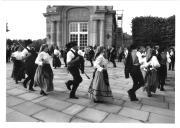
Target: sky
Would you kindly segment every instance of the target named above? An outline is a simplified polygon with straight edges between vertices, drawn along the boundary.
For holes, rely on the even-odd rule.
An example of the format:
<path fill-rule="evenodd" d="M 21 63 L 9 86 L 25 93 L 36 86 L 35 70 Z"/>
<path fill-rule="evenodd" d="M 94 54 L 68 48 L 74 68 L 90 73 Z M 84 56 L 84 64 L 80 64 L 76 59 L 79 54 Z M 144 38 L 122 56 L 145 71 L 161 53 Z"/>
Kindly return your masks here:
<path fill-rule="evenodd" d="M 80 1 L 66 1 L 66 3 L 64 3 L 64 1 L 32 1 L 18 1 L 12 2 L 14 1 L 9 1 L 3 2 L 3 6 L 5 11 L 5 22 L 8 22 L 8 26 L 10 30 L 7 34 L 6 32 L 6 38 L 15 39 L 41 39 L 46 37 L 46 21 L 44 16 L 43 15 L 46 11 L 47 4 L 48 5 L 100 5 L 113 6 L 114 10 L 124 10 L 123 13 L 123 31 L 129 33 L 127 34 L 131 34 L 131 21 L 134 17 L 143 16 L 153 16 L 164 17 L 166 18 L 170 16 L 178 14 L 177 13 L 177 3 L 174 1 L 142 1 L 112 1 L 114 0 L 108 1 L 101 1 L 97 2 L 97 1 L 92 2 L 85 1 L 83 2 L 79 0 Z"/>

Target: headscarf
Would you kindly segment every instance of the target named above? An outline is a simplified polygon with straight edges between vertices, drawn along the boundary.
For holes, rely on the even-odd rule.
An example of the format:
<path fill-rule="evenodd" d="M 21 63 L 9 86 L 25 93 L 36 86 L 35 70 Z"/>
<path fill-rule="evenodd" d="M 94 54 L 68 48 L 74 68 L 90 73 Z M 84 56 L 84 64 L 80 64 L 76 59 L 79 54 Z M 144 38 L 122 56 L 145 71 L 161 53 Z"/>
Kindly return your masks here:
<path fill-rule="evenodd" d="M 104 47 L 102 46 L 98 46 L 95 53 L 94 60 L 102 53 L 104 52 Z"/>

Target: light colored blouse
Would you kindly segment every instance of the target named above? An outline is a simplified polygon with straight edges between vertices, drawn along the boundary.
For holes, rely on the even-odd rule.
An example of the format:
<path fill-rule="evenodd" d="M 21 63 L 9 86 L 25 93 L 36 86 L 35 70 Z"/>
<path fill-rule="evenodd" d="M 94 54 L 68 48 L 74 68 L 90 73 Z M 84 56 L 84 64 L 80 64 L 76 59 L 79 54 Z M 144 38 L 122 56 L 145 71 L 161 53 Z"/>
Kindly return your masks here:
<path fill-rule="evenodd" d="M 39 53 L 35 61 L 36 64 L 40 65 L 44 64 L 42 63 L 44 62 L 48 64 L 50 64 L 50 58 L 51 58 L 49 54 L 43 51 L 40 53 Z"/>
<path fill-rule="evenodd" d="M 23 59 L 22 52 L 20 51 L 15 51 L 17 52 L 13 52 L 11 56 L 16 58 L 16 60 L 22 60 Z"/>
<path fill-rule="evenodd" d="M 54 55 L 61 56 L 61 54 L 59 50 L 55 49 L 54 50 Z"/>
<path fill-rule="evenodd" d="M 103 54 L 100 54 L 96 59 L 94 62 L 94 67 L 97 68 L 98 71 L 102 71 L 104 67 L 106 70 L 107 68 L 108 60 L 104 58 Z"/>

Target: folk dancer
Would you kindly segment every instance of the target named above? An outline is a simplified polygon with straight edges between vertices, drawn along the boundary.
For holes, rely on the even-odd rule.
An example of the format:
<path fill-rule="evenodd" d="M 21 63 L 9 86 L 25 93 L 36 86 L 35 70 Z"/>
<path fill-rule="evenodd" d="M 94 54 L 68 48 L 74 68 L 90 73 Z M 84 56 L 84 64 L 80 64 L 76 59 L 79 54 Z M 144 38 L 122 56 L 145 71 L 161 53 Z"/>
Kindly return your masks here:
<path fill-rule="evenodd" d="M 42 44 L 37 58 L 36 58 L 35 62 L 38 66 L 36 70 L 36 72 L 34 78 L 34 82 L 35 86 L 39 86 L 41 89 L 40 94 L 44 96 L 48 95 L 46 94 L 54 90 L 53 81 L 53 72 L 50 65 L 50 55 L 48 53 L 48 45 L 46 44 Z"/>
<path fill-rule="evenodd" d="M 81 70 L 81 73 L 84 73 L 84 61 L 83 57 L 78 54 L 78 49 L 77 42 L 70 42 L 67 46 L 68 49 L 70 49 L 67 54 L 67 68 L 70 73 L 73 77 L 73 80 L 69 80 L 65 83 L 67 88 L 71 91 L 69 97 L 70 98 L 74 99 L 78 99 L 78 97 L 76 95 L 76 91 L 79 85 L 82 81 L 82 78 L 80 74 L 79 69 Z M 72 85 L 72 89 L 71 87 Z"/>
<path fill-rule="evenodd" d="M 89 87 L 89 89 L 88 91 L 90 95 L 90 98 L 94 100 L 93 101 L 97 103 L 98 102 L 112 102 L 113 100 L 112 92 L 110 87 L 109 80 L 108 76 L 107 69 L 108 60 L 104 57 L 105 53 L 105 51 L 104 47 L 100 46 L 99 46 L 96 51 L 95 56 L 94 66 L 95 70 L 93 74 L 93 78 Z"/>

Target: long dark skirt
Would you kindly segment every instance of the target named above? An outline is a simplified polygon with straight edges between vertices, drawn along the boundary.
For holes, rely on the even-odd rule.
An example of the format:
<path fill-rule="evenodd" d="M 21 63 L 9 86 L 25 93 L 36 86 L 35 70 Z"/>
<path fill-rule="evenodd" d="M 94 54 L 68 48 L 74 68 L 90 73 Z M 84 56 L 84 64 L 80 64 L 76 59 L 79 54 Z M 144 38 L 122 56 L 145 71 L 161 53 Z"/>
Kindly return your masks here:
<path fill-rule="evenodd" d="M 149 70 L 146 75 L 146 80 L 145 87 L 148 92 L 154 92 L 155 93 L 157 88 L 159 85 L 159 80 L 158 73 L 156 69 L 152 69 L 154 70 Z"/>
<path fill-rule="evenodd" d="M 58 56 L 54 55 L 53 56 L 53 67 L 61 67 L 61 62 Z"/>
<path fill-rule="evenodd" d="M 24 65 L 24 63 L 20 60 L 15 60 L 14 58 L 13 63 L 13 69 L 11 77 L 15 80 L 18 81 L 20 81 L 25 78 Z"/>
<path fill-rule="evenodd" d="M 54 90 L 53 81 L 53 74 L 52 70 L 50 66 L 50 64 L 45 64 L 42 66 L 38 66 L 36 70 L 36 72 L 34 78 L 34 82 L 35 86 L 39 86 L 45 93 L 50 92 Z"/>
<path fill-rule="evenodd" d="M 165 80 L 167 77 L 167 66 L 165 65 L 161 65 L 159 68 L 158 72 L 159 76 L 159 80 L 161 85 L 165 85 Z"/>
<path fill-rule="evenodd" d="M 113 100 L 112 92 L 110 87 L 109 82 L 107 71 L 108 70 L 104 70 L 102 71 L 96 71 L 94 72 L 94 76 L 89 87 L 89 90 L 88 91 L 90 95 L 90 98 L 94 100 L 95 101 L 108 102 L 112 102 Z"/>

